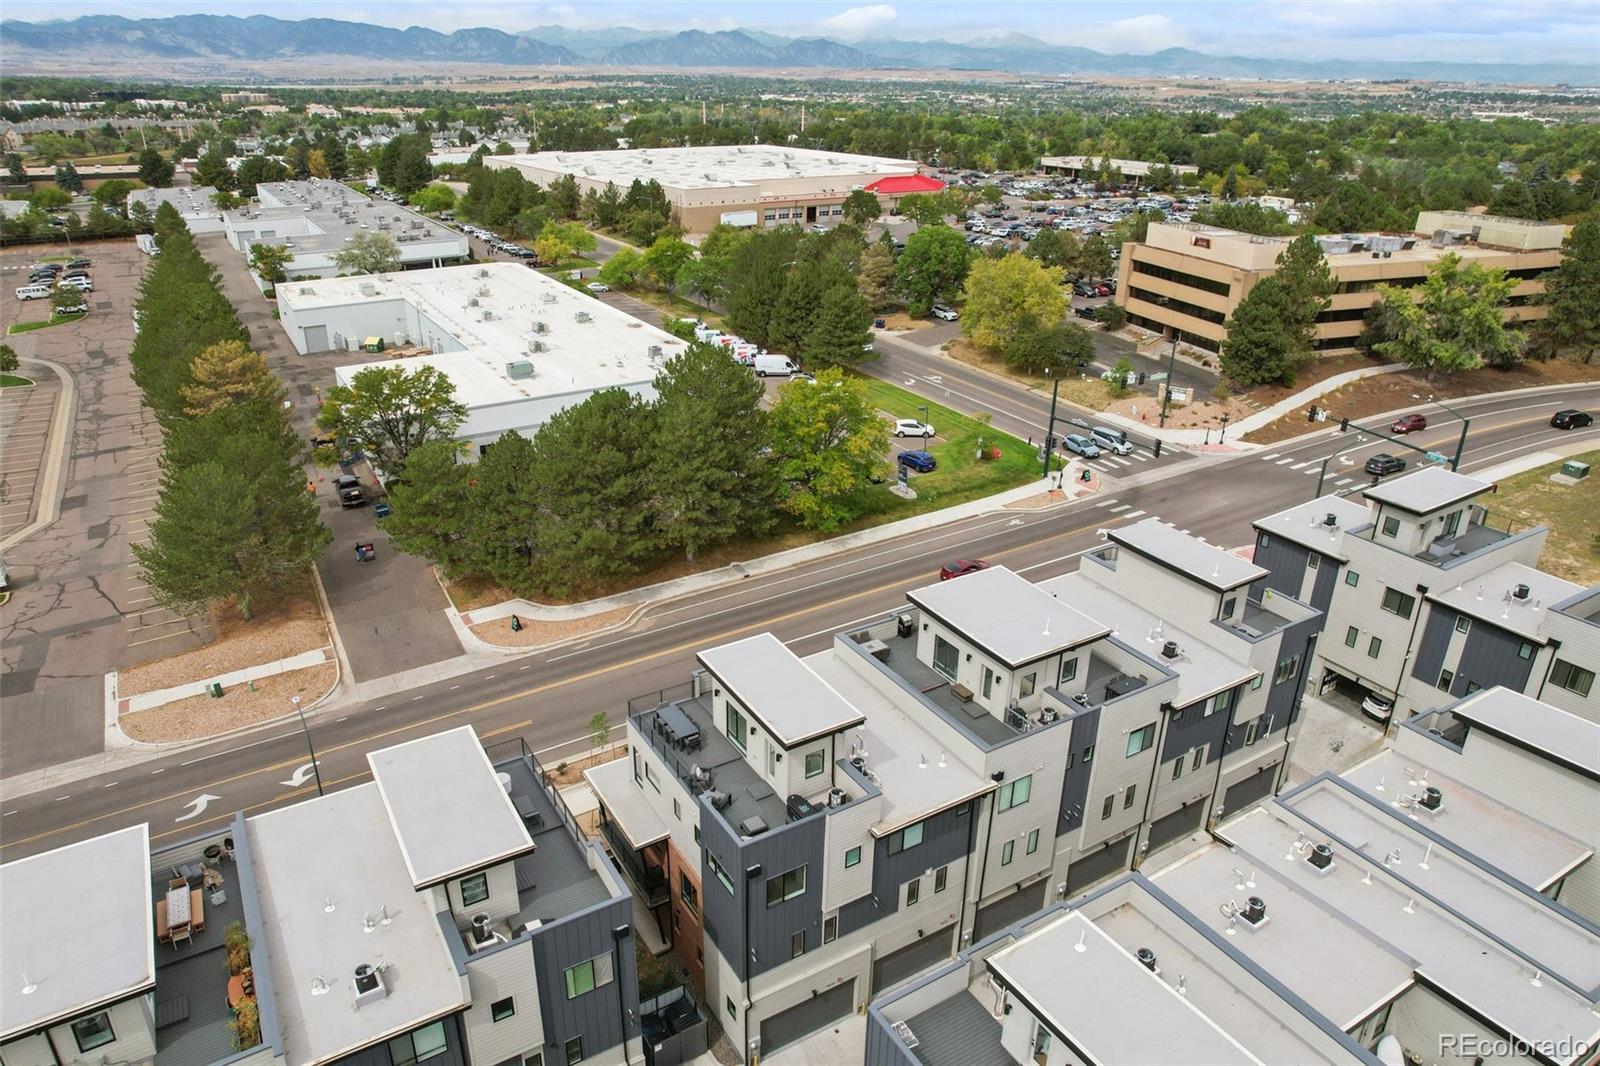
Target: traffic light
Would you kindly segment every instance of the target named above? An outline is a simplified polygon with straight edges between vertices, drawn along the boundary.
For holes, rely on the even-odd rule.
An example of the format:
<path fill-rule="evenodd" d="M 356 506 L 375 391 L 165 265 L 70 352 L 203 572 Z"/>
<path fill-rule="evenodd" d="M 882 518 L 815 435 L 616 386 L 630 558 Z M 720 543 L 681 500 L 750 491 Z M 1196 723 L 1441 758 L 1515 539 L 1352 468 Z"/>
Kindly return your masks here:
<path fill-rule="evenodd" d="M 1162 447 L 1162 442 L 1159 438 L 1154 441 L 1152 452 L 1152 456 L 1155 458 L 1160 458 Z"/>
<path fill-rule="evenodd" d="M 1349 425 L 1349 419 L 1347 417 L 1341 418 L 1340 427 L 1340 432 L 1342 433 L 1348 431 Z"/>
<path fill-rule="evenodd" d="M 1307 422 L 1314 423 L 1318 420 L 1319 410 L 1317 406 L 1313 405 L 1309 409 L 1307 415 Z"/>
<path fill-rule="evenodd" d="M 1137 373 L 1137 384 L 1141 386 L 1145 384 L 1147 377 L 1146 372 L 1141 371 Z"/>

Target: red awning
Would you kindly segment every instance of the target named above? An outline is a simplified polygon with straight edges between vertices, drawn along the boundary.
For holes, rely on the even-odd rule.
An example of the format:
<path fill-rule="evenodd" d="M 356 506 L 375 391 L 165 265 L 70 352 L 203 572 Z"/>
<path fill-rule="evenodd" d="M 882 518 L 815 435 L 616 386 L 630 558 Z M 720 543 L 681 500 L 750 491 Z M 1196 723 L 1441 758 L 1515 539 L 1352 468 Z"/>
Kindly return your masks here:
<path fill-rule="evenodd" d="M 945 188 L 944 182 L 921 174 L 910 175 L 886 177 L 864 187 L 868 191 L 876 194 L 895 195 L 936 192 Z"/>

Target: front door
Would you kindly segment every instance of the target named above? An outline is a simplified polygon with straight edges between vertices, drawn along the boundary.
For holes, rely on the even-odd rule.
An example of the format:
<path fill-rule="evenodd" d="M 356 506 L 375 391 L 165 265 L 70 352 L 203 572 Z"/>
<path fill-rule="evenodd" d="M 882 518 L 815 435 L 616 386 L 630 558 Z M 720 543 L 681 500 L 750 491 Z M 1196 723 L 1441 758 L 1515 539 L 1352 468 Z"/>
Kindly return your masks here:
<path fill-rule="evenodd" d="M 806 221 L 809 223 L 815 223 L 817 220 L 817 208 L 814 206 L 808 206 L 806 209 Z"/>

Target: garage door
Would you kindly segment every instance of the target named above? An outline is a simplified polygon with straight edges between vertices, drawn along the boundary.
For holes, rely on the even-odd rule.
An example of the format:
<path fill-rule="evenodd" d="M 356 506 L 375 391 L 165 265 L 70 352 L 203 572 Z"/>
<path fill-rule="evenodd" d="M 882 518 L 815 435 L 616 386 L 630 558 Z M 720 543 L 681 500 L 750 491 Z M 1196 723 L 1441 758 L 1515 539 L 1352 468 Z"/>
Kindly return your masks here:
<path fill-rule="evenodd" d="M 854 978 L 848 982 L 834 987 L 762 1022 L 760 1026 L 761 1053 L 764 1057 L 784 1046 L 804 1038 L 817 1030 L 850 1014 L 854 1008 Z"/>
<path fill-rule="evenodd" d="M 327 351 L 329 349 L 328 330 L 327 325 L 305 326 L 303 330 L 305 349 L 307 353 Z"/>
<path fill-rule="evenodd" d="M 1230 816 L 1239 812 L 1269 795 L 1279 763 L 1263 768 L 1255 774 L 1229 787 L 1224 796 L 1224 816 Z"/>
<path fill-rule="evenodd" d="M 1069 898 L 1106 877 L 1127 869 L 1129 851 L 1133 837 L 1109 844 L 1099 851 L 1074 859 L 1068 869 L 1067 880 Z"/>
<path fill-rule="evenodd" d="M 922 938 L 906 947 L 886 955 L 874 962 L 872 977 L 872 995 L 878 996 L 891 986 L 949 957 L 953 949 L 953 925 L 949 925 Z"/>
<path fill-rule="evenodd" d="M 1199 828 L 1200 820 L 1205 808 L 1204 801 L 1196 800 L 1189 804 L 1152 822 L 1149 838 L 1149 849 L 1153 851 L 1167 844 L 1186 836 Z"/>
<path fill-rule="evenodd" d="M 1042 881 L 1027 887 L 979 910 L 975 918 L 973 938 L 974 942 L 1005 928 L 1030 915 L 1044 906 L 1043 885 Z"/>

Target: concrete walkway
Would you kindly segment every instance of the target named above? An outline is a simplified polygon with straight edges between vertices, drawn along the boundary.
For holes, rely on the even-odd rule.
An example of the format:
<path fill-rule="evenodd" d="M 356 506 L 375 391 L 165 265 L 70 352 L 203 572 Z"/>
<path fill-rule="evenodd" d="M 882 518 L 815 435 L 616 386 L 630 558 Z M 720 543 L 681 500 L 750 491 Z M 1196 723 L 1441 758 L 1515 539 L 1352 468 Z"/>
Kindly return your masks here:
<path fill-rule="evenodd" d="M 333 661 L 333 650 L 331 646 L 300 653 L 294 656 L 223 673 L 211 678 L 126 697 L 116 696 L 116 672 L 112 673 L 107 687 L 116 705 L 117 714 L 135 713 L 206 693 L 211 684 L 220 684 L 226 689 L 276 675 Z"/>
<path fill-rule="evenodd" d="M 58 363 L 35 357 L 18 360 L 25 367 L 41 366 L 48 369 L 60 382 L 50 420 L 49 434 L 44 446 L 44 452 L 32 493 L 32 518 L 27 524 L 0 539 L 0 552 L 7 550 L 39 530 L 55 522 L 59 516 L 64 482 L 68 466 L 73 419 L 77 401 L 77 390 L 71 374 Z"/>

